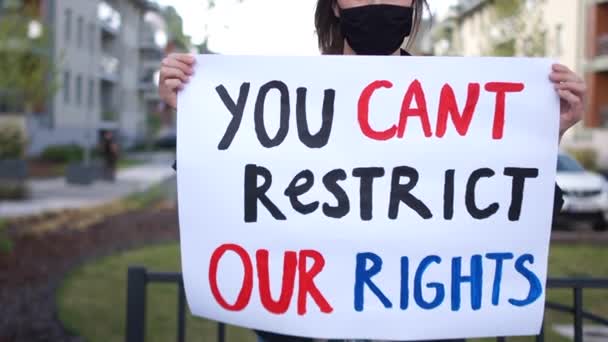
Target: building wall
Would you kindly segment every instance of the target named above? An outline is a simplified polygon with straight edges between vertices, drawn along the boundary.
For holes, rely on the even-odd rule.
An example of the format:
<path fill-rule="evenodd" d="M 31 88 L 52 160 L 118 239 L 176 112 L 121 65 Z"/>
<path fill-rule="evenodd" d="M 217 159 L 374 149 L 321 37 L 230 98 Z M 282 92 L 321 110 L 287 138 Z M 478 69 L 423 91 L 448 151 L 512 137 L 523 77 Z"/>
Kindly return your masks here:
<path fill-rule="evenodd" d="M 102 24 L 98 16 L 98 6 L 101 0 L 45 0 L 51 14 L 49 20 L 54 32 L 54 56 L 59 72 L 59 88 L 51 103 L 50 124 L 44 124 L 40 121 L 28 119 L 28 129 L 32 142 L 29 154 L 37 154 L 48 145 L 74 143 L 86 146 L 96 145 L 100 130 L 105 129 L 117 130 L 125 145 L 131 145 L 145 136 L 147 111 L 139 88 L 140 64 L 140 28 L 146 9 L 142 7 L 142 1 L 124 0 L 106 0 L 108 4 L 120 13 L 121 24 L 113 39 L 103 38 Z M 119 58 L 118 74 L 114 82 L 104 81 L 101 65 L 103 57 L 108 55 Z M 118 117 L 114 120 L 109 120 L 102 114 L 109 110 L 117 111 Z M 102 92 L 102 89 L 112 89 L 110 98 L 107 92 Z M 160 58 L 155 62 L 160 65 Z"/>

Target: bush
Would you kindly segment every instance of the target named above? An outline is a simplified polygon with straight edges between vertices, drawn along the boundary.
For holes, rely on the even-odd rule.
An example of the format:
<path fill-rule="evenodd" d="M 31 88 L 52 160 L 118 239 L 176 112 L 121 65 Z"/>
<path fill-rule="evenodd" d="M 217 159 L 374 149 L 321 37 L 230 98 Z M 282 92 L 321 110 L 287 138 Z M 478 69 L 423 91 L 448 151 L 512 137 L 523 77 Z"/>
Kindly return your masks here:
<path fill-rule="evenodd" d="M 569 149 L 567 152 L 582 165 L 585 169 L 594 171 L 598 171 L 598 158 L 597 151 L 593 149 L 589 148 L 580 148 L 578 149 Z"/>
<path fill-rule="evenodd" d="M 22 158 L 25 152 L 26 142 L 24 133 L 20 127 L 16 125 L 3 125 L 0 129 L 0 159 L 18 159 Z"/>
<path fill-rule="evenodd" d="M 6 254 L 10 253 L 13 247 L 13 243 L 8 234 L 8 225 L 5 220 L 0 219 L 0 254 Z"/>
<path fill-rule="evenodd" d="M 20 200 L 28 198 L 29 192 L 27 186 L 24 182 L 0 182 L 0 200 Z"/>
<path fill-rule="evenodd" d="M 83 160 L 84 156 L 84 149 L 76 144 L 70 144 L 68 145 L 57 145 L 48 147 L 41 153 L 40 158 L 45 161 L 51 162 L 62 163 L 78 162 Z"/>

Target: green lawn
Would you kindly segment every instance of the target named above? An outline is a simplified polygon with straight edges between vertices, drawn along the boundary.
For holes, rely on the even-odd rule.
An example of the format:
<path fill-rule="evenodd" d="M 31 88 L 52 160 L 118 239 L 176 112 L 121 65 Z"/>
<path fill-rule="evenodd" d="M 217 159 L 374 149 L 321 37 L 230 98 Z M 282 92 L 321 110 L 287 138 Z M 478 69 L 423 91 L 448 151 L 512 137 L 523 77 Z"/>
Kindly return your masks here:
<path fill-rule="evenodd" d="M 72 273 L 60 289 L 58 297 L 59 317 L 73 333 L 81 335 L 89 342 L 120 342 L 124 340 L 126 270 L 129 265 L 143 265 L 154 271 L 166 271 L 179 270 L 179 249 L 177 243 L 151 247 L 131 252 L 115 255 L 85 266 Z M 601 247 L 577 246 L 552 246 L 550 258 L 550 276 L 581 276 L 608 277 L 608 249 Z M 147 313 L 147 341 L 174 341 L 176 330 L 176 298 L 177 290 L 175 285 L 151 285 L 148 290 Z M 187 323 L 187 341 L 215 341 L 216 324 L 189 316 Z M 584 297 L 585 309 L 608 317 L 608 293 L 604 291 L 587 291 Z M 230 326 L 227 331 L 227 341 L 256 341 L 253 335 L 250 331 Z M 570 304 L 572 300 L 570 291 L 561 291 L 550 290 L 547 299 L 561 303 Z M 547 327 L 556 322 L 571 322 L 571 316 L 547 312 Z M 547 341 L 568 341 L 551 332 L 547 331 Z M 533 341 L 532 338 L 513 338 L 508 341 Z"/>

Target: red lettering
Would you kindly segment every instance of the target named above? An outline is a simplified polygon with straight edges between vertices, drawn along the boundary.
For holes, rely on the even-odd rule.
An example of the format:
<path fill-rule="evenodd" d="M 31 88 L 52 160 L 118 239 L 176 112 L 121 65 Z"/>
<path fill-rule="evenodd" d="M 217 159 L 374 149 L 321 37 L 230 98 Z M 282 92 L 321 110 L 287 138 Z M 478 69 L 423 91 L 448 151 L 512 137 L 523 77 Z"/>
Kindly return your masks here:
<path fill-rule="evenodd" d="M 493 127 L 493 133 L 492 137 L 497 140 L 502 139 L 504 130 L 505 112 L 506 93 L 511 92 L 521 92 L 524 88 L 524 83 L 493 82 L 485 84 L 485 90 L 489 92 L 496 92 L 496 100 L 494 120 Z"/>
<path fill-rule="evenodd" d="M 234 244 L 224 244 L 216 249 L 211 256 L 209 270 L 209 282 L 213 296 L 220 306 L 227 310 L 234 311 L 241 311 L 247 306 L 250 300 L 253 287 L 253 268 L 251 260 L 247 252 L 241 246 Z M 224 299 L 219 290 L 217 282 L 217 271 L 219 262 L 221 258 L 228 250 L 236 253 L 240 257 L 244 267 L 244 276 L 242 286 L 235 303 L 231 305 Z"/>
<path fill-rule="evenodd" d="M 466 103 L 461 116 L 458 107 L 453 89 L 449 84 L 445 84 L 441 90 L 436 131 L 435 133 L 437 137 L 441 138 L 446 134 L 448 116 L 449 114 L 456 131 L 462 136 L 467 134 L 480 94 L 480 85 L 477 83 L 469 83 Z"/>
<path fill-rule="evenodd" d="M 375 140 L 387 140 L 395 136 L 397 128 L 395 125 L 384 131 L 376 131 L 372 129 L 369 123 L 369 103 L 372 95 L 378 88 L 392 88 L 393 84 L 389 81 L 384 80 L 382 81 L 376 81 L 371 83 L 363 90 L 358 103 L 358 119 L 360 127 L 364 135 Z"/>
<path fill-rule="evenodd" d="M 426 137 L 431 137 L 432 133 L 426 104 L 425 95 L 420 82 L 417 80 L 411 83 L 403 99 L 400 116 L 399 126 L 397 134 L 399 138 L 402 138 L 406 129 L 407 121 L 410 116 L 416 116 L 420 117 L 424 133 Z M 417 104 L 418 108 L 412 108 L 412 103 L 414 99 Z"/>
<path fill-rule="evenodd" d="M 309 293 L 317 305 L 323 313 L 331 313 L 333 309 L 316 286 L 314 282 L 314 277 L 322 271 L 325 263 L 323 256 L 319 252 L 312 250 L 301 250 L 299 256 L 298 270 L 299 272 L 299 287 L 297 309 L 299 315 L 304 315 L 306 312 L 306 304 L 307 294 Z M 313 258 L 313 263 L 309 271 L 307 271 L 307 258 Z"/>
<path fill-rule="evenodd" d="M 284 259 L 281 292 L 278 300 L 274 301 L 271 296 L 270 287 L 269 264 L 269 254 L 268 250 L 258 250 L 256 253 L 256 258 L 259 286 L 260 299 L 264 307 L 270 312 L 277 314 L 284 314 L 289 308 L 294 290 L 297 261 L 297 253 L 292 251 L 285 252 Z"/>

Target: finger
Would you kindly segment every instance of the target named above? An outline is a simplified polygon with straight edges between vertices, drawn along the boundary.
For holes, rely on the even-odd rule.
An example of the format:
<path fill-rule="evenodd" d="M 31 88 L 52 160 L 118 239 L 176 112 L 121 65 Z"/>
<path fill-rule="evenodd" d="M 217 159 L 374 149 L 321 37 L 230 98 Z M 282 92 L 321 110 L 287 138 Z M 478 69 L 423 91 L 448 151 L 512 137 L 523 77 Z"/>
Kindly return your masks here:
<path fill-rule="evenodd" d="M 183 84 L 181 80 L 176 78 L 170 78 L 172 79 L 168 79 L 164 80 L 164 85 L 169 89 L 174 91 L 183 89 Z"/>
<path fill-rule="evenodd" d="M 555 88 L 559 90 L 567 90 L 579 96 L 584 95 L 586 91 L 586 86 L 584 83 L 578 82 L 560 82 L 562 83 L 557 83 L 555 84 Z"/>
<path fill-rule="evenodd" d="M 165 100 L 167 104 L 173 108 L 176 108 L 177 104 L 177 97 L 176 93 L 171 93 Z"/>
<path fill-rule="evenodd" d="M 556 63 L 552 65 L 552 67 L 553 71 L 560 72 L 573 72 L 568 67 L 560 63 Z"/>
<path fill-rule="evenodd" d="M 169 58 L 172 59 L 178 60 L 189 65 L 193 65 L 196 61 L 196 60 L 193 55 L 189 54 L 179 53 L 173 53 L 169 55 Z"/>
<path fill-rule="evenodd" d="M 552 82 L 583 82 L 581 78 L 577 75 L 575 73 L 569 72 L 554 72 L 550 73 L 549 78 Z"/>
<path fill-rule="evenodd" d="M 181 70 L 176 68 L 164 67 L 161 71 L 161 79 L 178 78 L 183 82 L 185 83 L 189 82 L 190 77 L 187 75 Z"/>
<path fill-rule="evenodd" d="M 183 72 L 187 74 L 192 75 L 194 71 L 192 67 L 189 65 L 177 59 L 172 58 L 168 57 L 169 58 L 164 58 L 161 63 L 162 67 L 167 67 L 179 69 Z"/>
<path fill-rule="evenodd" d="M 564 100 L 568 102 L 572 107 L 577 106 L 581 104 L 581 100 L 579 96 L 577 96 L 570 91 L 568 90 L 558 90 L 559 97 Z"/>

